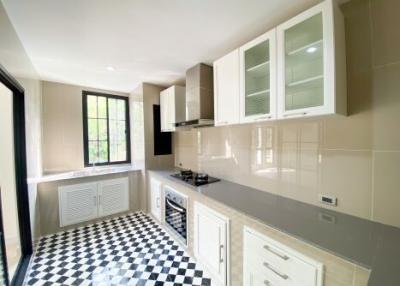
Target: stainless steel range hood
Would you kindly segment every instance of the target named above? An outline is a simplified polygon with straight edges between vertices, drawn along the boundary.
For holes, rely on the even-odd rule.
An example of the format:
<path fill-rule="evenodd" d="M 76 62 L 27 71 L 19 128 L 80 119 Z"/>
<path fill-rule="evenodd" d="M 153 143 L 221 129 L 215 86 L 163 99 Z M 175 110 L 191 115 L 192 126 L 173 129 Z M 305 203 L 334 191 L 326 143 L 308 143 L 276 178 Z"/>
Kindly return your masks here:
<path fill-rule="evenodd" d="M 192 127 L 196 128 L 214 125 L 214 110 L 213 87 L 213 67 L 200 63 L 186 71 L 186 88 L 185 109 L 186 121 L 176 123 L 176 127 Z"/>

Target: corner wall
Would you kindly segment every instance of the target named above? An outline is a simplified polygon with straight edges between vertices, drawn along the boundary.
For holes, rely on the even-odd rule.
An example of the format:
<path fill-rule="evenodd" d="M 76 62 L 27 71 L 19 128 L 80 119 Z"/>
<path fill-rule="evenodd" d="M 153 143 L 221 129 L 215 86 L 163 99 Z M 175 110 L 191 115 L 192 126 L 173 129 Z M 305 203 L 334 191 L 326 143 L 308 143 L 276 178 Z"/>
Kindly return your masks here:
<path fill-rule="evenodd" d="M 2 2 L 0 2 L 0 64 L 22 85 L 25 90 L 25 109 L 26 131 L 27 159 L 27 167 L 28 177 L 37 177 L 42 175 L 41 156 L 42 158 L 41 141 L 41 84 L 39 77 L 22 44 L 4 8 Z M 37 221 L 37 203 L 36 199 L 37 193 L 37 188 L 36 184 L 28 184 L 28 189 L 29 195 L 32 231 L 33 238 L 35 236 Z"/>

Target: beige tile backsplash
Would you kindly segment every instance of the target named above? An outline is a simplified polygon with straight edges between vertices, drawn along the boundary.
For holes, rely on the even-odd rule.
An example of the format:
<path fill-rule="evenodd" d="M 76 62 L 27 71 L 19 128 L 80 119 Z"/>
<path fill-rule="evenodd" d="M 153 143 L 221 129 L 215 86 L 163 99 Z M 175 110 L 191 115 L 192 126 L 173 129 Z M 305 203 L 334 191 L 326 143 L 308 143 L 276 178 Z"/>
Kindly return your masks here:
<path fill-rule="evenodd" d="M 309 119 L 272 122 L 200 129 L 175 133 L 175 165 L 209 173 L 215 176 L 319 206 L 318 194 L 328 194 L 338 197 L 338 206 L 333 208 L 338 211 L 400 227 L 400 190 L 400 132 L 398 132 L 400 119 L 400 50 L 400 19 L 392 8 L 400 4 L 395 0 L 352 0 L 342 6 L 346 22 L 346 40 L 348 75 L 348 95 L 349 117 L 322 117 Z"/>

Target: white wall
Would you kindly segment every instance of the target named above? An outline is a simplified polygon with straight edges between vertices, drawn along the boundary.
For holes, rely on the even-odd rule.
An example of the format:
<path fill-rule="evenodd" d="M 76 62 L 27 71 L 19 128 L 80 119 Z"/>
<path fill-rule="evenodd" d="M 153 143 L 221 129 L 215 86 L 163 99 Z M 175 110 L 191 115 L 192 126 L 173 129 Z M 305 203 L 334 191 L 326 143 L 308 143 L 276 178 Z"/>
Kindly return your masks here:
<path fill-rule="evenodd" d="M 46 81 L 42 81 L 42 109 L 43 131 L 43 150 L 46 150 L 43 154 L 43 168 L 45 173 L 49 173 L 62 172 L 83 169 L 84 165 L 83 134 L 82 99 L 82 91 L 87 90 L 97 92 L 101 92 L 125 96 L 129 94 L 113 91 L 106 91 L 91 88 Z"/>
<path fill-rule="evenodd" d="M 42 175 L 41 151 L 41 84 L 39 76 L 31 62 L 5 10 L 1 1 L 0 2 L 0 63 L 11 75 L 15 77 L 25 90 L 26 131 L 27 159 L 27 165 L 28 177 L 35 177 Z M 38 223 L 36 213 L 39 211 L 36 209 L 37 203 L 36 198 L 37 192 L 37 188 L 36 184 L 29 184 L 28 188 L 30 203 L 30 207 L 32 231 L 33 237 L 35 234 L 36 226 Z"/>
<path fill-rule="evenodd" d="M 131 93 L 129 97 L 130 109 L 130 114 L 131 144 L 131 155 L 132 165 L 139 168 L 144 169 L 145 154 L 144 125 L 144 119 L 143 96 L 143 88 L 142 84 Z"/>

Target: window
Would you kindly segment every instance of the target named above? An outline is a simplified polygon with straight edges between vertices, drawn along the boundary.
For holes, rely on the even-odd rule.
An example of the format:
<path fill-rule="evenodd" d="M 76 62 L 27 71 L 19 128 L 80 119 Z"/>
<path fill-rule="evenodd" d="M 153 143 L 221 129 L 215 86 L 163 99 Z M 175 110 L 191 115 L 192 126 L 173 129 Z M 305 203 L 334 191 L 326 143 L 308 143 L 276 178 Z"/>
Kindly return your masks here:
<path fill-rule="evenodd" d="M 126 97 L 104 94 L 95 92 L 83 91 L 83 108 L 84 152 L 85 166 L 117 164 L 124 163 L 130 163 L 130 144 L 129 121 L 129 113 L 128 98 Z"/>

